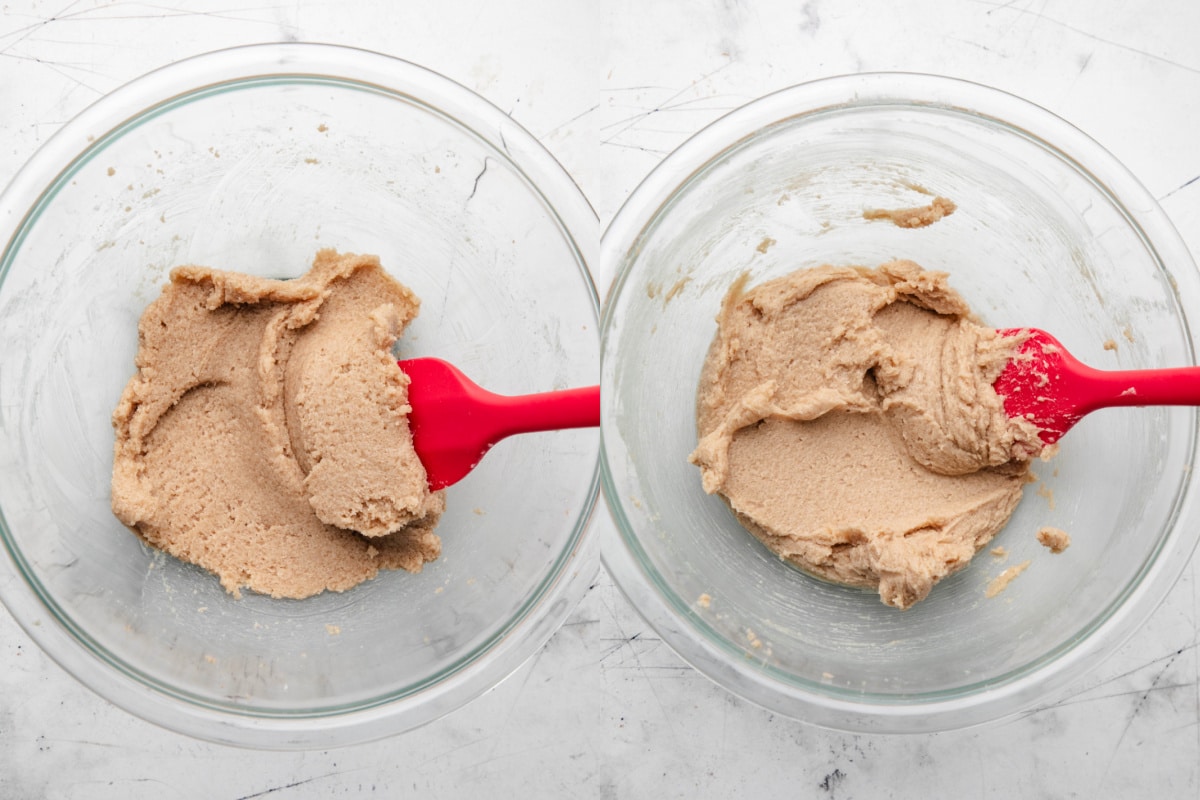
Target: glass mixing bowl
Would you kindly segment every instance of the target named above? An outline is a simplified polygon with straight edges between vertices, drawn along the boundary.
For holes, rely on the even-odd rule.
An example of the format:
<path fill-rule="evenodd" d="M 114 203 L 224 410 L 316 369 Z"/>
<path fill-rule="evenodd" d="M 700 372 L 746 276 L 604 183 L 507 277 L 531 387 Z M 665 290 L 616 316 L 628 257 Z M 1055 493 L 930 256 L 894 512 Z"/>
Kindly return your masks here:
<path fill-rule="evenodd" d="M 840 78 L 794 87 L 747 105 L 708 127 L 666 158 L 627 201 L 602 239 L 601 259 L 619 270 L 605 312 L 602 333 L 602 481 L 619 530 L 601 545 L 604 563 L 635 606 L 681 656 L 724 687 L 770 709 L 827 726 L 862 731 L 933 731 L 997 718 L 1028 706 L 1110 652 L 1148 616 L 1179 576 L 1200 535 L 1196 504 L 1196 410 L 1160 408 L 1100 411 L 1067 435 L 1055 460 L 1033 465 L 1038 478 L 995 543 L 1010 551 L 1004 561 L 985 552 L 909 612 L 885 607 L 874 593 L 822 583 L 779 560 L 740 526 L 720 498 L 705 495 L 688 455 L 696 444 L 694 405 L 698 378 L 722 297 L 737 276 L 749 271 L 752 285 L 799 268 L 829 263 L 873 266 L 900 257 L 945 272 L 986 323 L 999 327 L 1038 326 L 1055 333 L 1072 352 L 1096 366 L 1128 369 L 1194 364 L 1200 281 L 1187 249 L 1151 196 L 1112 156 L 1069 124 L 1020 99 L 978 85 L 929 76 L 876 74 Z M 863 209 L 920 206 L 931 200 L 926 190 L 957 201 L 958 212 L 924 230 L 863 220 Z M 1034 539 L 1043 524 L 1063 528 L 1074 537 L 1070 550 L 1054 556 Z M 1002 595 L 985 598 L 988 580 L 1030 558 L 1033 564 Z"/>
<path fill-rule="evenodd" d="M 378 254 L 387 270 L 421 296 L 423 308 L 401 343 L 400 356 L 443 356 L 492 391 L 519 394 L 597 382 L 599 304 L 586 266 L 597 240 L 595 216 L 571 179 L 536 140 L 498 109 L 446 78 L 399 60 L 363 51 L 316 45 L 266 45 L 212 53 L 152 73 L 108 96 L 63 128 L 16 176 L 0 201 L 0 420 L 0 597 L 25 630 L 62 666 L 106 698 L 154 723 L 216 741 L 265 747 L 324 747 L 384 736 L 431 720 L 495 685 L 545 642 L 577 601 L 598 563 L 584 534 L 597 492 L 599 434 L 591 430 L 529 435 L 502 442 L 467 479 L 448 490 L 441 557 L 418 575 L 390 571 L 352 590 L 296 602 L 251 595 L 235 601 L 207 573 L 143 546 L 109 511 L 113 408 L 134 367 L 138 318 L 175 264 L 194 263 L 288 278 L 305 271 L 319 247 Z"/>

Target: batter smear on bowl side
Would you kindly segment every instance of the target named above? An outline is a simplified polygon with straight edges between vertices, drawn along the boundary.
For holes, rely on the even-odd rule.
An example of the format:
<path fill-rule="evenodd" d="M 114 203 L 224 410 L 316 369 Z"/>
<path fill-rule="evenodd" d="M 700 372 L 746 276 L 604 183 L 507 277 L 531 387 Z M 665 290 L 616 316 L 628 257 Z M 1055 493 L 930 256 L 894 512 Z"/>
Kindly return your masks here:
<path fill-rule="evenodd" d="M 992 384 L 1020 342 L 973 322 L 966 302 L 948 285 L 946 273 L 926 271 L 911 261 L 893 261 L 875 269 L 831 266 L 802 270 L 745 290 L 745 275 L 730 288 L 718 318 L 718 330 L 701 373 L 697 410 L 699 444 L 689 459 L 701 468 L 704 491 L 721 495 L 749 531 L 786 560 L 823 579 L 877 590 L 884 603 L 904 610 L 926 597 L 935 583 L 960 569 L 1004 526 L 1022 496 L 1030 459 L 1043 450 L 1036 427 L 1024 419 L 1009 419 Z"/>
<path fill-rule="evenodd" d="M 899 227 L 906 228 L 920 228 L 927 227 L 954 213 L 957 208 L 956 204 L 947 198 L 937 196 L 929 205 L 917 207 L 896 209 L 868 209 L 863 212 L 863 218 L 870 221 L 881 220 L 889 221 Z"/>
<path fill-rule="evenodd" d="M 194 266 L 174 268 L 161 296 L 146 308 L 140 321 L 137 373 L 129 382 L 112 417 L 116 434 L 111 504 L 115 515 L 148 543 L 217 574 L 226 590 L 237 596 L 243 587 L 276 597 L 303 598 L 327 590 L 344 591 L 386 569 L 417 571 L 440 554 L 440 538 L 432 531 L 444 508 L 444 494 L 428 492 L 425 471 L 414 451 L 407 421 L 407 378 L 397 366 L 390 348 L 420 307 L 416 295 L 384 273 L 377 258 L 321 250 L 308 274 L 285 282 Z"/>

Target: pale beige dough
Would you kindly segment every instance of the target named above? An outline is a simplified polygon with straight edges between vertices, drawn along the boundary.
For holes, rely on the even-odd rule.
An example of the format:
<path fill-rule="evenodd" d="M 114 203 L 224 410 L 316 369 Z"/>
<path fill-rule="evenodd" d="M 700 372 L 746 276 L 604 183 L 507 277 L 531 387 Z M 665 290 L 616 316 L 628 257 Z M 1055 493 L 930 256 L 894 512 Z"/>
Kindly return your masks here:
<path fill-rule="evenodd" d="M 909 261 L 894 261 L 875 270 L 831 266 L 799 271 L 745 291 L 743 278 L 729 290 L 718 319 L 718 330 L 701 374 L 697 411 L 699 442 L 690 460 L 701 468 L 704 491 L 721 494 L 746 528 L 782 557 L 821 578 L 877 590 L 883 602 L 904 609 L 925 598 L 936 582 L 960 569 L 1004 526 L 1021 497 L 1030 459 L 1042 449 L 1036 428 L 1024 420 L 1009 420 L 991 384 L 1019 343 L 971 321 L 967 304 L 948 286 L 946 274 L 926 271 Z"/>
<path fill-rule="evenodd" d="M 921 228 L 926 227 L 954 213 L 957 209 L 956 204 L 947 198 L 938 196 L 928 205 L 917 207 L 897 209 L 869 209 L 863 212 L 863 218 L 871 221 L 880 220 L 890 221 L 898 227 L 907 228 Z"/>
<path fill-rule="evenodd" d="M 1040 528 L 1036 535 L 1037 540 L 1055 554 L 1059 554 L 1063 552 L 1070 546 L 1071 540 L 1070 536 L 1065 530 L 1050 526 Z"/>
<path fill-rule="evenodd" d="M 985 596 L 990 599 L 995 597 L 1006 590 L 1009 585 L 1014 580 L 1030 566 L 1031 560 L 1026 561 L 1008 568 L 990 582 L 985 590 Z"/>
<path fill-rule="evenodd" d="M 432 531 L 445 506 L 443 492 L 431 493 L 408 428 L 407 379 L 392 357 L 391 346 L 420 307 L 417 296 L 384 273 L 377 258 L 322 250 L 307 274 L 285 282 L 201 267 L 179 267 L 140 320 L 136 375 L 130 380 L 112 417 L 116 434 L 111 505 L 116 516 L 150 544 L 217 574 L 226 589 L 237 596 L 243 587 L 276 597 L 303 598 L 327 590 L 344 591 L 388 568 L 415 571 L 440 554 L 440 538 Z"/>

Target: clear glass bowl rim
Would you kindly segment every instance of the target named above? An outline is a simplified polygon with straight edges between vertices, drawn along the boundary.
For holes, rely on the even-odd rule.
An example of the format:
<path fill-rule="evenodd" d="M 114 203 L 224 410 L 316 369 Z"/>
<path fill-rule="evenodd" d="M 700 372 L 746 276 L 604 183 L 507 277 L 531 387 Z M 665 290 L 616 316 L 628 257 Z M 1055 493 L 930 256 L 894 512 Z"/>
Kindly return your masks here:
<path fill-rule="evenodd" d="M 1058 156 L 1099 187 L 1126 216 L 1160 266 L 1171 264 L 1177 308 L 1200 308 L 1200 274 L 1186 245 L 1150 192 L 1102 145 L 1052 112 L 1007 92 L 969 81 L 935 75 L 893 72 L 844 75 L 791 86 L 750 102 L 708 125 L 669 154 L 634 190 L 608 226 L 601 240 L 601 263 L 621 265 L 605 303 L 601 331 L 602 397 L 601 484 L 616 526 L 601 542 L 602 562 L 622 592 L 664 641 L 683 659 L 725 689 L 769 710 L 827 727 L 859 732 L 934 732 L 990 722 L 1010 716 L 1063 689 L 1118 648 L 1146 621 L 1178 580 L 1200 538 L 1195 469 L 1191 469 L 1177 498 L 1170 528 L 1133 581 L 1090 628 L 1044 657 L 993 681 L 944 692 L 902 697 L 857 693 L 815 683 L 803 685 L 779 680 L 706 631 L 707 626 L 682 600 L 666 590 L 647 567 L 608 458 L 607 443 L 618 435 L 612 422 L 613 367 L 609 360 L 617 306 L 636 264 L 644 240 L 695 177 L 772 126 L 801 118 L 871 107 L 898 106 L 965 115 L 1001 126 Z M 1194 466 L 1200 410 L 1191 413 L 1189 463 Z M 1183 321 L 1192 364 L 1200 341 L 1185 317 Z"/>
<path fill-rule="evenodd" d="M 469 702 L 511 674 L 547 641 L 578 602 L 598 565 L 595 537 L 588 534 L 600 486 L 597 463 L 584 501 L 574 520 L 569 543 L 520 615 L 442 674 L 421 683 L 350 706 L 333 706 L 281 714 L 204 703 L 149 678 L 112 656 L 54 608 L 28 580 L 0 515 L 0 599 L 20 626 L 48 656 L 88 688 L 134 715 L 170 730 L 219 743 L 267 749 L 307 749 L 339 746 L 376 739 L 421 726 Z M 468 131 L 518 170 L 552 213 L 577 257 L 575 265 L 598 322 L 600 303 L 587 264 L 595 255 L 590 237 L 597 215 L 566 170 L 531 134 L 490 102 L 442 74 L 392 56 L 358 48 L 314 43 L 281 43 L 238 46 L 194 56 L 149 72 L 99 99 L 56 132 L 19 170 L 0 196 L 0 283 L 28 227 L 63 179 L 102 149 L 105 143 L 176 103 L 202 97 L 216 89 L 272 79 L 325 80 L 394 96 L 442 116 Z"/>

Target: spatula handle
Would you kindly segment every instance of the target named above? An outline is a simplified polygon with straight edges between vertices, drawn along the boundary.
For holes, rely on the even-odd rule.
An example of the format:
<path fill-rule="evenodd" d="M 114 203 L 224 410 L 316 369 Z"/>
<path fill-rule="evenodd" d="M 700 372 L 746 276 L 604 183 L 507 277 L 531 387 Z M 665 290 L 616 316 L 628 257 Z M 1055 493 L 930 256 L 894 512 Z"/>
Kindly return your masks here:
<path fill-rule="evenodd" d="M 507 396 L 493 395 L 490 399 L 497 411 L 501 411 L 497 432 L 499 439 L 515 434 L 598 426 L 600 422 L 600 386 L 591 386 L 565 390 L 518 396 Z"/>
<path fill-rule="evenodd" d="M 1109 371 L 1086 368 L 1087 388 L 1080 400 L 1080 410 L 1085 413 L 1099 408 L 1123 406 L 1200 405 L 1200 368 L 1194 367 L 1122 371 Z"/>

